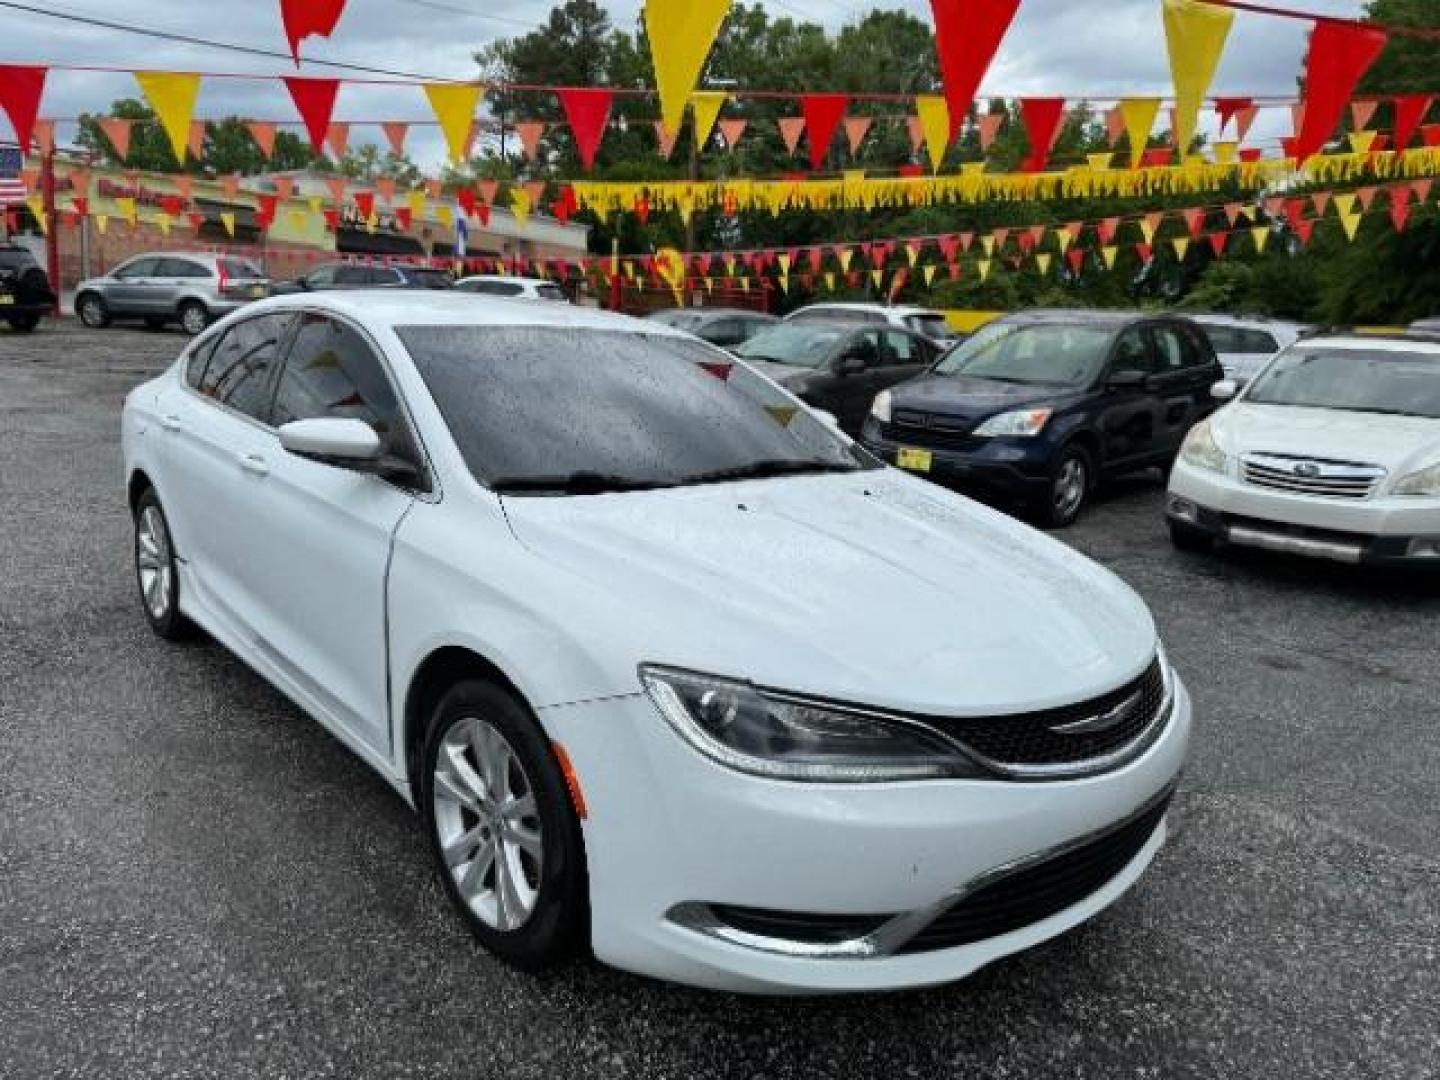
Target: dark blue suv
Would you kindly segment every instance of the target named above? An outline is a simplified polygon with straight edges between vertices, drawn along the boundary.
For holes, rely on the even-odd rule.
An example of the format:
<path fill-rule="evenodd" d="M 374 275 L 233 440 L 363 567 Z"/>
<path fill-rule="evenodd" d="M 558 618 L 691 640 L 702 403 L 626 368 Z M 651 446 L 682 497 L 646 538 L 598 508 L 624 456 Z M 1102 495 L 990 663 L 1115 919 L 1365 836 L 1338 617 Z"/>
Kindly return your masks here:
<path fill-rule="evenodd" d="M 990 324 L 943 356 L 928 372 L 878 395 L 862 430 L 862 444 L 887 461 L 944 482 L 1022 501 L 1045 524 L 1058 528 L 1074 521 L 1100 478 L 1172 463 L 1189 428 L 1215 408 L 1209 389 L 1225 376 L 1206 336 L 1197 325 L 1184 318 L 1160 314 L 1081 310 L 1038 310 L 1009 316 Z"/>

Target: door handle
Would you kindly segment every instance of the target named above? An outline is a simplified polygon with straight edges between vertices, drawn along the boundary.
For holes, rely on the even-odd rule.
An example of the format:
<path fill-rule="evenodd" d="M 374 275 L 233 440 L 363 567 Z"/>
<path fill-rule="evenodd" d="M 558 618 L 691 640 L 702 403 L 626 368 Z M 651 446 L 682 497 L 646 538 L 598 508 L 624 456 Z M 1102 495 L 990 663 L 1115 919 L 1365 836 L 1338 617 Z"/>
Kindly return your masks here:
<path fill-rule="evenodd" d="M 239 459 L 241 468 L 250 473 L 259 477 L 267 476 L 270 470 L 264 458 L 258 455 L 251 454 L 243 456 Z"/>
<path fill-rule="evenodd" d="M 161 426 L 168 431 L 179 431 L 183 427 L 182 422 L 179 416 L 173 414 L 169 414 L 161 417 Z"/>

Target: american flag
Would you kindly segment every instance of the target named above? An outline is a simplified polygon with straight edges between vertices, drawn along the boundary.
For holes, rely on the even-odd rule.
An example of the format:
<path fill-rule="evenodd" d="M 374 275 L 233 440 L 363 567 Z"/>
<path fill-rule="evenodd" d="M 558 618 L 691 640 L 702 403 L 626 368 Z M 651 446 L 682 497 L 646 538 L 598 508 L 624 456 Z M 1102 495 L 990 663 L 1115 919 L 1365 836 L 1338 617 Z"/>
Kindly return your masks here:
<path fill-rule="evenodd" d="M 0 146 L 0 207 L 15 204 L 24 204 L 27 196 L 26 188 L 20 178 L 22 163 L 22 157 L 18 147 Z"/>

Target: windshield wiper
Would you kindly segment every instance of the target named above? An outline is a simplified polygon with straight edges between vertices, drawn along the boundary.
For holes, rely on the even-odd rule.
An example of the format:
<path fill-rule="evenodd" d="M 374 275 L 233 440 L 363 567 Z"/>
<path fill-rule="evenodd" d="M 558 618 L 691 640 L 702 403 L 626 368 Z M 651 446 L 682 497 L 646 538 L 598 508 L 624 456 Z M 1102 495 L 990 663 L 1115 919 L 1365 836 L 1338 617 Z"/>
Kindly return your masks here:
<path fill-rule="evenodd" d="M 849 472 L 858 470 L 858 466 L 844 463 L 809 460 L 777 460 L 759 461 L 740 466 L 688 476 L 681 481 L 685 484 L 704 484 L 746 479 L 757 479 L 809 473 Z"/>
<path fill-rule="evenodd" d="M 648 480 L 613 474 L 606 474 L 594 471 L 577 471 L 567 474 L 501 478 L 491 483 L 491 490 L 501 494 L 551 493 L 580 495 L 657 489 L 674 486 L 670 481 Z"/>

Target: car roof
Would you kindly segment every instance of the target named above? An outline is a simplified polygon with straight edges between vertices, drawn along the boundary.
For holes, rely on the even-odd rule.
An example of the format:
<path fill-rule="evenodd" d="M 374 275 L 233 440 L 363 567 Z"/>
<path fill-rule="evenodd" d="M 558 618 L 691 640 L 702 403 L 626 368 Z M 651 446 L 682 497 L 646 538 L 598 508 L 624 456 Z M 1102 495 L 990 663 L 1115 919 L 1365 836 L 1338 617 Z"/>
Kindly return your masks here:
<path fill-rule="evenodd" d="M 913 305 L 888 305 L 871 302 L 850 302 L 835 301 L 831 302 L 819 302 L 803 306 L 790 313 L 791 316 L 810 311 L 861 311 L 881 314 L 916 315 L 943 317 L 942 313 L 936 310 Z"/>
<path fill-rule="evenodd" d="M 1198 311 L 1182 313 L 1202 325 L 1211 325 L 1241 328 L 1263 328 L 1289 330 L 1298 333 L 1303 332 L 1311 328 L 1309 324 L 1263 316 L 1250 316 Z"/>
<path fill-rule="evenodd" d="M 1306 347 L 1315 345 L 1386 352 L 1419 352 L 1440 355 L 1440 331 L 1432 332 L 1411 330 L 1379 333 L 1361 333 L 1337 331 L 1323 332 L 1303 338 L 1303 343 Z"/>
<path fill-rule="evenodd" d="M 456 284 L 467 282 L 499 282 L 524 285 L 545 286 L 556 285 L 552 280 L 512 275 L 481 275 L 470 275 L 457 280 Z"/>
<path fill-rule="evenodd" d="M 314 293 L 302 293 L 273 297 L 247 305 L 244 311 L 255 314 L 296 309 L 329 310 L 369 326 L 464 325 L 485 326 L 550 326 L 559 328 L 605 330 L 668 336 L 692 340 L 691 336 L 660 323 L 574 305 L 554 304 L 539 305 L 518 299 L 488 296 L 451 290 L 417 291 L 406 290 L 340 289 Z"/>
<path fill-rule="evenodd" d="M 1042 308 L 1010 313 L 994 321 L 1009 324 L 1019 323 L 1088 325 L 1104 327 L 1119 327 L 1133 322 L 1145 320 L 1184 318 L 1165 312 L 1150 312 L 1131 310 L 1076 308 Z"/>

